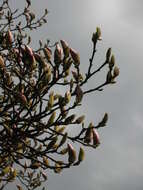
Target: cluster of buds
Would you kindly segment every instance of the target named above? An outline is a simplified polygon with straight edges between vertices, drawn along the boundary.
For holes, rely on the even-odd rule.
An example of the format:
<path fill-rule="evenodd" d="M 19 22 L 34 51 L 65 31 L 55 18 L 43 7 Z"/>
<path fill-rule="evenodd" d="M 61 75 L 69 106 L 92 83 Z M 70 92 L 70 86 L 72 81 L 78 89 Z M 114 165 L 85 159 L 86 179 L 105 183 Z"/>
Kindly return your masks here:
<path fill-rule="evenodd" d="M 78 165 L 84 160 L 85 156 L 84 150 L 81 146 L 78 154 L 78 160 L 77 158 L 76 151 L 73 146 L 69 143 L 68 144 L 67 150 L 68 152 L 68 161 L 71 166 L 71 164 Z"/>

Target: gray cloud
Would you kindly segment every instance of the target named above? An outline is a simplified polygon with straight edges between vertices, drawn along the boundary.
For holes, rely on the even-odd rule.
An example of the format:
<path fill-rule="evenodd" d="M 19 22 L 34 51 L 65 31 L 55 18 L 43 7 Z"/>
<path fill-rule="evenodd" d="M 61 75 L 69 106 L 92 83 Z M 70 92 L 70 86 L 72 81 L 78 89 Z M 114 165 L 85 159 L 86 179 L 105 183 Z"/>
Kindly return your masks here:
<path fill-rule="evenodd" d="M 123 15 L 122 15 L 126 21 L 135 26 L 137 25 L 139 28 L 142 27 L 142 23 L 143 13 L 142 9 L 143 5 L 143 1 L 141 0 L 135 1 L 137 0 L 128 0 L 124 1 L 122 0 L 121 3 L 121 4 L 123 11 Z"/>

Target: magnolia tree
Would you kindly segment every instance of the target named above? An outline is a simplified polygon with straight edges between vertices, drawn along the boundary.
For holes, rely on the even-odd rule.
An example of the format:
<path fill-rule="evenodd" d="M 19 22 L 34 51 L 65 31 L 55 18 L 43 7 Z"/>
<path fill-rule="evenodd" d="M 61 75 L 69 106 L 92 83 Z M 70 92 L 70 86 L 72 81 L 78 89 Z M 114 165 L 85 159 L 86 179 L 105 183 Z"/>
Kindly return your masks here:
<path fill-rule="evenodd" d="M 46 9 L 43 15 L 39 18 L 31 11 L 31 0 L 25 0 L 25 8 L 21 11 L 11 8 L 9 0 L 1 0 L 0 5 L 0 190 L 4 189 L 8 183 L 15 182 L 17 190 L 21 190 L 25 188 L 30 190 L 35 189 L 43 182 L 47 180 L 47 171 L 53 170 L 57 174 L 64 169 L 79 165 L 84 159 L 84 146 L 96 149 L 100 142 L 99 136 L 97 130 L 105 126 L 108 119 L 107 112 L 96 126 L 93 122 L 86 125 L 84 123 L 85 116 L 73 114 L 78 107 L 82 105 L 82 101 L 85 95 L 97 91 L 102 91 L 104 86 L 115 83 L 115 79 L 119 74 L 119 70 L 115 63 L 114 55 L 113 55 L 110 47 L 105 54 L 105 61 L 97 69 L 93 64 L 96 51 L 97 42 L 101 39 L 101 32 L 98 26 L 96 31 L 92 36 L 91 42 L 93 45 L 93 49 L 86 73 L 81 73 L 80 64 L 80 56 L 67 42 L 61 40 L 53 45 L 48 41 L 44 44 L 40 42 L 38 47 L 31 48 L 31 37 L 27 34 L 37 29 L 47 22 L 47 17 L 48 11 Z M 104 68 L 106 66 L 107 73 L 101 84 L 90 89 L 83 90 L 84 85 L 95 75 Z M 75 130 L 73 127 L 72 131 L 77 130 L 71 135 L 69 127 L 77 126 Z M 59 86 L 62 90 L 62 93 L 59 93 Z"/>

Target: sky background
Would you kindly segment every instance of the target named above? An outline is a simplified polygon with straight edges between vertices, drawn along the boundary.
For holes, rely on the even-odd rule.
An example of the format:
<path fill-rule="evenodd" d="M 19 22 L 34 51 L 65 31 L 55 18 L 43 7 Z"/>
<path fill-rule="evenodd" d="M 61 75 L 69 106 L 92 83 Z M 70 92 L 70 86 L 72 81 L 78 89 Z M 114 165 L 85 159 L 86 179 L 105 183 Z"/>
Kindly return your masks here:
<path fill-rule="evenodd" d="M 40 14 L 43 9 L 47 7 L 49 11 L 48 24 L 39 31 L 32 34 L 36 45 L 39 38 L 44 41 L 47 37 L 53 42 L 62 39 L 66 40 L 70 45 L 80 53 L 81 59 L 81 64 L 84 72 L 88 65 L 88 60 L 90 56 L 92 48 L 92 44 L 91 39 L 92 33 L 96 31 L 98 25 L 102 31 L 102 40 L 97 47 L 98 51 L 96 57 L 95 64 L 101 64 L 104 60 L 106 51 L 108 47 L 112 47 L 113 52 L 115 55 L 117 64 L 120 69 L 120 75 L 116 84 L 105 88 L 103 92 L 89 95 L 84 100 L 81 112 L 86 115 L 86 121 L 98 122 L 102 117 L 105 112 L 109 112 L 109 121 L 107 127 L 99 131 L 101 141 L 101 145 L 95 150 L 91 149 L 86 151 L 86 160 L 80 166 L 64 171 L 60 174 L 49 173 L 48 190 L 95 190 L 143 190 L 143 147 L 143 84 L 143 26 L 143 0 L 54 0 L 33 0 L 33 10 Z M 105 75 L 99 75 L 88 84 L 91 88 L 96 84 L 97 80 L 104 80 Z M 17 6 L 20 6 L 22 1 L 18 1 Z"/>

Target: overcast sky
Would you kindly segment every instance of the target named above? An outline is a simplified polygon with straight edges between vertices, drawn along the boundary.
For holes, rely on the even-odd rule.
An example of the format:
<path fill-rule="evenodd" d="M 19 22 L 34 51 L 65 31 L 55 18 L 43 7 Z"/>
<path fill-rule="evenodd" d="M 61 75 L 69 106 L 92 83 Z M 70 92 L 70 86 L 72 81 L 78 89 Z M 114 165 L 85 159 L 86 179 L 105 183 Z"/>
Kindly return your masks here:
<path fill-rule="evenodd" d="M 94 94 L 85 98 L 82 111 L 87 117 L 87 121 L 98 122 L 104 113 L 108 112 L 110 117 L 107 128 L 99 130 L 101 141 L 101 146 L 95 150 L 89 150 L 86 155 L 86 160 L 78 167 L 64 171 L 59 176 L 53 173 L 49 173 L 48 190 L 104 190 L 142 190 L 143 188 L 143 129 L 143 51 L 143 0 L 40 0 L 33 0 L 33 9 L 40 13 L 42 9 L 47 7 L 49 11 L 48 24 L 38 33 L 34 33 L 35 43 L 37 39 L 44 39 L 48 38 L 53 42 L 64 38 L 73 48 L 79 51 L 81 58 L 84 71 L 88 65 L 88 61 L 91 51 L 91 38 L 92 32 L 95 32 L 97 26 L 100 26 L 102 31 L 102 40 L 98 47 L 98 53 L 96 62 L 103 62 L 105 53 L 107 48 L 111 46 L 116 58 L 116 62 L 120 69 L 120 76 L 116 85 L 105 88 L 103 92 Z M 94 79 L 88 86 L 93 86 L 96 82 Z"/>

